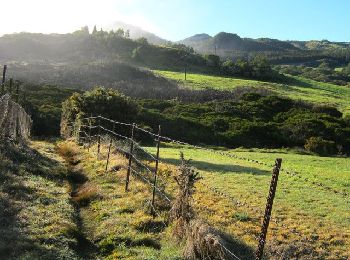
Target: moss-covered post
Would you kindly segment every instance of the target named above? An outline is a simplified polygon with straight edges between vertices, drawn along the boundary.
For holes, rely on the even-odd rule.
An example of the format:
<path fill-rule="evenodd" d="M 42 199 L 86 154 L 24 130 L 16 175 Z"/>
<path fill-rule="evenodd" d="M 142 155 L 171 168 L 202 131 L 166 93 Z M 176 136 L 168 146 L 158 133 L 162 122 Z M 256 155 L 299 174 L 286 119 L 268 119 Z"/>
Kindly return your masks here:
<path fill-rule="evenodd" d="M 134 144 L 134 136 L 135 124 L 133 124 L 132 127 L 131 131 L 130 146 L 129 154 L 128 156 L 129 158 L 126 178 L 125 191 L 128 191 L 129 189 L 130 174 L 131 170 L 131 166 L 133 154 Z"/>
<path fill-rule="evenodd" d="M 98 139 L 97 154 L 97 159 L 98 161 L 100 157 L 100 153 L 101 139 L 101 124 L 100 126 L 101 120 L 99 115 L 98 117 Z"/>
<path fill-rule="evenodd" d="M 111 148 L 113 141 L 112 135 L 110 135 L 110 140 L 108 148 L 108 153 L 106 163 L 105 170 L 107 173 L 109 163 Z M 113 122 L 112 132 L 114 132 L 115 128 L 115 122 Z"/>
<path fill-rule="evenodd" d="M 92 124 L 92 115 L 90 115 L 90 117 L 88 121 L 89 125 L 88 141 L 88 151 L 90 150 L 91 144 L 91 138 Z"/>
<path fill-rule="evenodd" d="M 152 201 L 151 203 L 152 207 L 152 212 L 154 209 L 155 196 L 156 188 L 157 176 L 159 160 L 160 141 L 161 128 L 160 124 L 159 126 L 157 138 L 157 148 L 156 157 L 155 164 L 156 162 L 154 174 L 153 186 Z"/>

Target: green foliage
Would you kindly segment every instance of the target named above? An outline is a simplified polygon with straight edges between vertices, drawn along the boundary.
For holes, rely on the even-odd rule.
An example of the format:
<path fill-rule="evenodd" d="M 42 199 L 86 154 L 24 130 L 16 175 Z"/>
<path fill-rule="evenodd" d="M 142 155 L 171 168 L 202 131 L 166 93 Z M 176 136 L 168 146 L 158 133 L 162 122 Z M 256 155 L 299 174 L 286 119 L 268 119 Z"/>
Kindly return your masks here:
<path fill-rule="evenodd" d="M 100 115 L 111 119 L 123 122 L 133 122 L 139 111 L 138 105 L 128 97 L 125 96 L 114 90 L 101 87 L 98 87 L 90 91 L 86 91 L 84 94 L 75 93 L 65 101 L 63 102 L 62 109 L 62 126 L 64 128 L 68 124 L 74 124 L 83 117 L 96 116 Z M 64 129 L 60 129 L 64 131 Z"/>
<path fill-rule="evenodd" d="M 348 73 L 346 67 L 342 70 L 334 70 L 327 62 L 323 61 L 319 65 L 315 67 L 300 65 L 299 66 L 295 65 L 286 65 L 276 66 L 276 68 L 279 72 L 296 76 L 300 76 L 318 81 L 323 82 L 327 82 L 339 85 L 346 85 L 350 83 L 350 73 Z"/>
<path fill-rule="evenodd" d="M 324 140 L 323 138 L 319 137 L 310 137 L 310 138 L 306 140 L 305 146 L 304 146 L 307 151 L 312 152 L 313 152 L 320 155 L 325 156 L 333 155 L 337 153 L 337 148 L 335 142 L 333 141 Z"/>
<path fill-rule="evenodd" d="M 162 132 L 166 135 L 178 140 L 182 140 L 192 143 L 202 143 L 214 145 L 222 145 L 230 147 L 283 147 L 303 146 L 308 138 L 316 136 L 332 141 L 343 148 L 343 152 L 349 152 L 348 123 L 340 117 L 341 113 L 337 109 L 330 107 L 316 107 L 273 95 L 264 96 L 254 93 L 244 94 L 240 101 L 216 101 L 200 103 L 185 103 L 169 101 L 143 100 L 140 104 L 144 107 L 136 121 L 150 127 L 156 132 L 158 125 L 162 125 Z"/>

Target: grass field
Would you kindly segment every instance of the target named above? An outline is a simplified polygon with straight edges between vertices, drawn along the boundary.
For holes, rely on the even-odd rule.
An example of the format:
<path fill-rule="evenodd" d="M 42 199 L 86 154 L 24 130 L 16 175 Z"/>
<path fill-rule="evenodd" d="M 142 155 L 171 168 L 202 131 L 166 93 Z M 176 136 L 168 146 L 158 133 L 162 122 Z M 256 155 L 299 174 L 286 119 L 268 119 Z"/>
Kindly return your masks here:
<path fill-rule="evenodd" d="M 179 72 L 161 71 L 155 71 L 155 73 L 167 78 L 177 81 L 182 86 L 194 89 L 206 89 L 229 90 L 238 87 L 245 87 L 264 88 L 295 100 L 302 100 L 317 103 L 328 104 L 333 105 L 340 109 L 344 114 L 350 114 L 350 88 L 346 86 L 339 86 L 332 84 L 319 82 L 299 77 L 295 77 L 289 76 L 292 83 L 288 84 L 284 84 L 236 78 L 204 75 L 188 73 L 186 82 L 184 79 L 184 74 Z"/>
<path fill-rule="evenodd" d="M 283 159 L 282 168 L 298 171 L 297 176 L 292 176 L 283 171 L 280 176 L 272 216 L 273 220 L 268 233 L 268 254 L 275 259 L 281 257 L 293 258 L 348 259 L 350 255 L 350 216 L 349 206 L 350 200 L 350 160 L 346 158 L 332 158 L 309 155 L 302 155 L 284 150 L 250 150 L 239 149 L 227 151 L 233 154 L 271 164 L 279 157 Z M 165 164 L 177 165 L 180 151 L 184 152 L 185 157 L 191 160 L 192 164 L 204 178 L 198 183 L 195 204 L 200 216 L 222 229 L 239 238 L 253 248 L 257 245 L 256 237 L 259 233 L 262 216 L 268 192 L 272 168 L 243 160 L 235 159 L 215 154 L 211 152 L 191 148 L 167 146 L 161 149 L 161 157 Z M 214 194 L 215 189 L 222 191 L 226 196 Z M 336 193 L 332 190 L 342 191 L 348 195 Z M 153 153 L 155 148 L 148 148 Z M 320 182 L 324 186 L 318 186 Z"/>

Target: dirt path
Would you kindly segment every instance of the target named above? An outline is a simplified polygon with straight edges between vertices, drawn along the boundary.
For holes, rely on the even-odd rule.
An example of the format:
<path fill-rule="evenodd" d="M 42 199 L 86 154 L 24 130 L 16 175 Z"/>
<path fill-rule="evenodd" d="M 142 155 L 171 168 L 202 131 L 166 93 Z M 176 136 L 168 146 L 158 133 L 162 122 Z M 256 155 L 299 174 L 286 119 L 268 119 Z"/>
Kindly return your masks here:
<path fill-rule="evenodd" d="M 77 250 L 77 254 L 83 259 L 98 259 L 98 248 L 93 242 L 91 238 L 91 230 L 90 233 L 85 222 L 83 211 L 88 211 L 89 203 L 85 196 L 85 190 L 88 185 L 89 180 L 87 176 L 80 170 L 78 166 L 79 162 L 73 153 L 70 152 L 66 153 L 62 152 L 62 148 L 56 147 L 57 153 L 65 160 L 68 173 L 68 181 L 70 186 L 70 190 L 71 202 L 74 206 L 76 219 L 77 231 L 75 235 L 78 243 Z"/>

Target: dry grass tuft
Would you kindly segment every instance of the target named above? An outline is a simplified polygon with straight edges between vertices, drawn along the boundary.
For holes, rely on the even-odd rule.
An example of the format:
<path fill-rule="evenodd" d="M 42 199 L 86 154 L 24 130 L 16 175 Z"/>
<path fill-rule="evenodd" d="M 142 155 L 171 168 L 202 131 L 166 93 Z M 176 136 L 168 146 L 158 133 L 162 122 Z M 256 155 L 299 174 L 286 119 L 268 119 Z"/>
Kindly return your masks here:
<path fill-rule="evenodd" d="M 195 214 L 191 204 L 192 200 L 192 195 L 194 192 L 194 185 L 197 180 L 199 180 L 198 173 L 194 171 L 194 169 L 190 167 L 189 162 L 185 160 L 182 152 L 180 156 L 181 163 L 178 169 L 178 175 L 174 177 L 179 187 L 178 192 L 169 214 L 169 220 L 175 223 L 174 230 L 174 234 L 178 239 L 182 239 L 185 237 L 188 226 L 189 221 L 193 219 Z"/>
<path fill-rule="evenodd" d="M 100 192 L 98 188 L 88 183 L 87 183 L 83 185 L 77 190 L 77 191 L 72 194 L 72 200 L 77 203 L 81 206 L 88 206 L 91 201 L 100 197 Z"/>
<path fill-rule="evenodd" d="M 186 244 L 184 254 L 185 259 L 213 259 L 231 259 L 229 254 L 227 252 L 223 247 L 223 244 L 227 249 L 227 243 L 224 237 L 225 236 L 215 229 L 211 227 L 207 224 L 200 220 L 194 220 L 190 222 L 188 232 Z"/>

